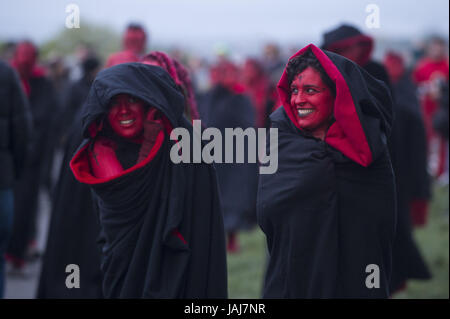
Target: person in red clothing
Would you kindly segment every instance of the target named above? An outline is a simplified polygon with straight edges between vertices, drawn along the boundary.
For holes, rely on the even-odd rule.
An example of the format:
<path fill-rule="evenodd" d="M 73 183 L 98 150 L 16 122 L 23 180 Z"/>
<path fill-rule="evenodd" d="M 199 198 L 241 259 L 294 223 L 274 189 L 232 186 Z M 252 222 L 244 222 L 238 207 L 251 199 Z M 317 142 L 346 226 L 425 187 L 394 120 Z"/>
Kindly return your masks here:
<path fill-rule="evenodd" d="M 448 82 L 449 76 L 449 68 L 448 57 L 446 54 L 446 45 L 444 40 L 438 37 L 433 37 L 429 39 L 426 49 L 425 57 L 418 62 L 413 74 L 413 78 L 419 87 L 419 92 L 426 131 L 428 144 L 429 164 L 432 175 L 439 177 L 445 172 L 445 163 L 448 159 L 446 153 L 447 146 L 445 140 L 437 134 L 433 128 L 432 121 L 434 115 L 439 107 L 440 93 L 440 89 L 443 83 Z"/>
<path fill-rule="evenodd" d="M 122 63 L 133 62 L 137 62 L 145 50 L 147 39 L 146 33 L 142 26 L 135 24 L 130 24 L 125 32 L 123 39 L 123 50 L 112 54 L 108 58 L 105 67 L 108 67 Z"/>
<path fill-rule="evenodd" d="M 14 214 L 13 229 L 6 256 L 7 260 L 13 267 L 13 271 L 23 276 L 24 264 L 38 255 L 35 239 L 36 233 L 36 222 L 38 207 L 38 196 L 41 189 L 50 189 L 50 169 L 53 157 L 55 139 L 54 128 L 58 108 L 58 104 L 54 88 L 52 84 L 45 74 L 45 70 L 37 64 L 38 60 L 38 49 L 31 41 L 23 41 L 17 44 L 11 64 L 18 74 L 29 102 L 33 129 L 30 137 L 29 154 L 25 163 L 23 174 L 14 186 Z"/>
<path fill-rule="evenodd" d="M 260 61 L 253 58 L 248 58 L 245 62 L 243 69 L 243 82 L 255 108 L 256 114 L 256 127 L 266 127 L 267 121 L 274 104 L 274 102 L 270 94 L 270 83 L 268 78 Z"/>

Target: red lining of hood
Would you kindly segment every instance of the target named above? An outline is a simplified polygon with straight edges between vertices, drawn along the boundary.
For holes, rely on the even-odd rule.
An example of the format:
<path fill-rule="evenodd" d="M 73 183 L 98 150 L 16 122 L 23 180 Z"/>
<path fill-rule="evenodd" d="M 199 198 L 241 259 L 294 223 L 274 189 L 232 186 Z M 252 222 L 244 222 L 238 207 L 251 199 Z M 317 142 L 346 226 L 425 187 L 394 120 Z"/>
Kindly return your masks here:
<path fill-rule="evenodd" d="M 158 134 L 155 144 L 146 159 L 115 176 L 108 178 L 98 178 L 92 175 L 87 152 L 87 148 L 89 147 L 91 142 L 88 143 L 76 153 L 70 162 L 70 166 L 75 178 L 82 183 L 91 185 L 105 183 L 125 175 L 142 167 L 146 165 L 151 162 L 158 152 L 162 145 L 165 137 L 164 138 L 165 133 L 161 130 Z"/>
<path fill-rule="evenodd" d="M 292 56 L 289 60 L 303 54 L 306 50 L 311 49 L 313 53 L 317 58 L 328 75 L 336 86 L 336 97 L 334 107 L 334 116 L 336 120 L 331 126 L 327 132 L 325 138 L 325 142 L 336 149 L 340 151 L 349 158 L 362 166 L 367 167 L 372 161 L 372 154 L 363 129 L 361 124 L 348 86 L 344 78 L 337 68 L 325 53 L 313 44 L 309 44 Z M 290 93 L 287 73 L 285 69 L 277 87 L 281 101 L 288 116 L 297 128 L 301 129 L 297 121 L 294 110 L 290 103 Z"/>
<path fill-rule="evenodd" d="M 361 60 L 362 61 L 353 61 L 355 62 L 361 66 L 363 66 L 369 62 L 373 49 L 373 44 L 374 46 L 373 40 L 372 38 L 368 36 L 363 34 L 359 34 L 351 37 L 340 40 L 330 44 L 326 47 L 323 49 L 334 52 L 339 49 L 346 47 L 351 46 L 359 42 L 365 42 L 369 44 L 366 49 L 364 56 Z"/>

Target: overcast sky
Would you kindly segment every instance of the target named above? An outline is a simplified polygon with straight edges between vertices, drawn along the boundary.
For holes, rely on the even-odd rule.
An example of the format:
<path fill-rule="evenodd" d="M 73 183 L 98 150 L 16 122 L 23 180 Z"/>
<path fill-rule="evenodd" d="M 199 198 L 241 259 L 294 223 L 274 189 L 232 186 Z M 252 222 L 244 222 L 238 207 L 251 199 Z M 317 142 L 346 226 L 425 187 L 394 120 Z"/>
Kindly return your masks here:
<path fill-rule="evenodd" d="M 417 38 L 425 34 L 440 33 L 448 37 L 449 19 L 449 0 L 412 1 L 408 0 L 342 0 L 338 1 L 326 0 L 150 0 L 129 0 L 125 1 L 113 0 L 13 0 L 1 0 L 0 5 L 0 41 L 28 38 L 40 43 L 52 37 L 64 27 L 67 14 L 65 10 L 67 4 L 74 3 L 79 6 L 81 27 L 84 21 L 109 26 L 120 33 L 131 20 L 142 23 L 151 34 L 151 43 L 177 43 L 182 44 L 214 40 L 218 42 L 232 40 L 261 39 L 282 42 L 294 41 L 299 39 L 319 43 L 323 32 L 345 21 L 360 27 L 363 31 L 376 37 Z M 370 29 L 365 26 L 365 21 L 368 14 L 365 10 L 367 5 L 372 3 L 378 5 L 380 12 L 380 29 Z"/>

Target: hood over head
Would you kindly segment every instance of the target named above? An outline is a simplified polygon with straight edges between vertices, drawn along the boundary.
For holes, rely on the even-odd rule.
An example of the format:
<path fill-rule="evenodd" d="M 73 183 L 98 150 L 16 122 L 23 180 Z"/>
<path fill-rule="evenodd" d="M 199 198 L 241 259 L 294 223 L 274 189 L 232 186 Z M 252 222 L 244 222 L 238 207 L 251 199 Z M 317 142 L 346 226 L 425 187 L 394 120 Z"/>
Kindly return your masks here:
<path fill-rule="evenodd" d="M 154 107 L 164 114 L 173 128 L 180 125 L 182 119 L 184 106 L 184 99 L 173 80 L 167 72 L 160 67 L 138 63 L 124 63 L 103 70 L 99 72 L 92 85 L 91 89 L 84 105 L 82 115 L 83 133 L 85 137 L 92 137 L 95 133 L 101 121 L 109 111 L 109 102 L 115 95 L 122 94 L 129 94 L 143 101 L 148 105 Z"/>
<path fill-rule="evenodd" d="M 365 35 L 359 30 L 353 26 L 344 24 L 328 32 L 323 35 L 323 41 L 322 48 L 326 50 L 334 52 L 339 54 L 344 49 L 361 44 L 362 44 L 361 50 L 363 51 L 359 55 L 358 61 L 353 61 L 362 66 L 363 66 L 369 61 L 372 54 L 374 44 L 373 39 L 369 36 Z"/>
<path fill-rule="evenodd" d="M 314 45 L 309 44 L 291 57 L 290 59 L 303 55 L 307 50 L 311 50 L 322 66 L 325 71 L 336 87 L 336 94 L 333 113 L 335 121 L 329 128 L 325 137 L 325 142 L 336 149 L 355 162 L 367 168 L 385 149 L 387 142 L 387 138 L 390 134 L 393 117 L 392 101 L 389 89 L 383 82 L 375 79 L 353 62 L 341 56 L 331 52 L 323 51 Z M 292 123 L 300 130 L 296 117 L 294 108 L 290 103 L 290 86 L 286 68 L 277 86 L 279 95 L 285 111 Z"/>

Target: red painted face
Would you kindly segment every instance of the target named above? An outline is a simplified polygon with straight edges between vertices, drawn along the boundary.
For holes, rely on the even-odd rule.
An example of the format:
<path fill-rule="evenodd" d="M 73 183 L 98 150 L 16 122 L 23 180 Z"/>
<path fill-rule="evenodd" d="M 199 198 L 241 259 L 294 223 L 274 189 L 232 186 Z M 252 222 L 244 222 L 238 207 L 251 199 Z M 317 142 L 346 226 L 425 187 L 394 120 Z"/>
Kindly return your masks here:
<path fill-rule="evenodd" d="M 146 42 L 146 35 L 144 31 L 140 29 L 128 29 L 125 34 L 124 37 L 124 47 L 126 50 L 130 50 L 134 53 L 139 55 L 140 54 L 144 51 Z"/>
<path fill-rule="evenodd" d="M 110 101 L 110 110 L 108 114 L 108 121 L 115 133 L 120 136 L 126 138 L 133 138 L 137 137 L 142 133 L 145 114 L 144 102 L 127 94 L 118 94 Z"/>
<path fill-rule="evenodd" d="M 18 70 L 22 77 L 28 77 L 31 73 L 36 62 L 37 54 L 35 47 L 31 44 L 27 42 L 23 42 L 17 46 L 14 59 L 17 65 Z"/>
<path fill-rule="evenodd" d="M 290 87 L 291 93 L 290 103 L 295 113 L 299 126 L 303 129 L 312 133 L 313 137 L 324 139 L 327 130 L 330 124 L 334 106 L 334 97 L 332 92 L 321 78 L 320 73 L 310 66 L 296 76 L 292 82 Z"/>

